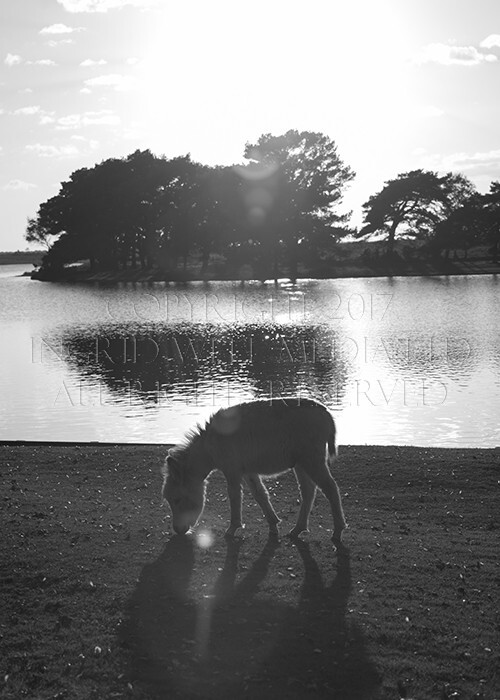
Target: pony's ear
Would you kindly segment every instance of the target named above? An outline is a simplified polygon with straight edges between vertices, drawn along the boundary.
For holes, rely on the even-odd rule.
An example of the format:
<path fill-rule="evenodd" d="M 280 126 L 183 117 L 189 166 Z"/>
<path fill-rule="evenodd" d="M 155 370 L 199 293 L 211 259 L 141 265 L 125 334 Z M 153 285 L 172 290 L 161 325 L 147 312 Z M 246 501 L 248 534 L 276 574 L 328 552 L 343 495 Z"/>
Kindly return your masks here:
<path fill-rule="evenodd" d="M 180 478 L 182 465 L 181 464 L 177 457 L 175 457 L 171 449 L 169 450 L 166 458 L 161 470 L 163 476 L 165 477 L 170 476 L 175 479 L 176 478 Z"/>

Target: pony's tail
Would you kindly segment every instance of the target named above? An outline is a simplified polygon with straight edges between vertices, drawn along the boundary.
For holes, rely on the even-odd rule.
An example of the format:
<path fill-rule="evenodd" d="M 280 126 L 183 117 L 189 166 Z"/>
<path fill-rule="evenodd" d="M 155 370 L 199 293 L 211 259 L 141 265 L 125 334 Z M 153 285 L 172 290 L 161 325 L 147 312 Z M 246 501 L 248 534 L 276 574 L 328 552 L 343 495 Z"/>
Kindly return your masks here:
<path fill-rule="evenodd" d="M 332 466 L 334 460 L 337 455 L 336 432 L 336 427 L 335 422 L 332 416 L 330 416 L 331 421 L 330 430 L 327 440 L 328 460 L 330 467 Z"/>

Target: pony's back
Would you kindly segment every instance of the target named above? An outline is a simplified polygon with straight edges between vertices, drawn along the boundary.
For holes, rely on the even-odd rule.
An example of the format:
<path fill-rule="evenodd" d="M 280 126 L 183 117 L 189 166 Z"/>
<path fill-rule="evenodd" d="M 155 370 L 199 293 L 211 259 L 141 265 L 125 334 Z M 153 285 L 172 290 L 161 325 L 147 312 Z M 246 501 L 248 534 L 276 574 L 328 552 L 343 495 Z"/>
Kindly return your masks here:
<path fill-rule="evenodd" d="M 312 400 L 293 397 L 284 399 L 264 400 L 249 402 L 218 411 L 210 420 L 205 429 L 205 448 L 218 468 L 239 468 L 243 473 L 255 471 L 260 474 L 271 474 L 293 468 L 297 462 L 309 461 L 313 459 L 324 458 L 326 444 L 330 456 L 335 453 L 335 425 L 332 417 L 324 405 Z"/>

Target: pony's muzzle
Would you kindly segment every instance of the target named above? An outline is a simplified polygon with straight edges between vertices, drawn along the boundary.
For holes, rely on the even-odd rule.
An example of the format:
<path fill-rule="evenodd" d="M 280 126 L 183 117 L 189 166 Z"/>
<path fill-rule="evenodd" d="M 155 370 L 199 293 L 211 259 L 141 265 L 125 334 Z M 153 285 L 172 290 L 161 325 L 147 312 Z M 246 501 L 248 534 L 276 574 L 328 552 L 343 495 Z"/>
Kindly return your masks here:
<path fill-rule="evenodd" d="M 174 525 L 173 528 L 176 534 L 181 535 L 185 535 L 189 530 L 190 529 L 188 525 Z"/>

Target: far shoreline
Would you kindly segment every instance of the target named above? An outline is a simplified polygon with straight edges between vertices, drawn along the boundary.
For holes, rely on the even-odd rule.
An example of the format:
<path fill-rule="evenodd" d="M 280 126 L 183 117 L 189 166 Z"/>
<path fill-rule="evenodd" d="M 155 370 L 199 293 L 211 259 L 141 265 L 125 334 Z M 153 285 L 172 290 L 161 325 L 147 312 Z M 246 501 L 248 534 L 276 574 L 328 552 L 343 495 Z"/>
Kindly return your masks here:
<path fill-rule="evenodd" d="M 403 262 L 391 266 L 348 265 L 336 266 L 329 270 L 321 273 L 313 270 L 304 270 L 294 279 L 283 271 L 275 282 L 289 281 L 293 283 L 302 280 L 313 280 L 363 278 L 422 277 L 491 275 L 500 275 L 500 264 L 484 260 L 464 260 L 444 261 L 440 265 L 429 263 L 412 264 Z M 142 270 L 102 271 L 93 272 L 74 268 L 68 268 L 58 273 L 37 269 L 25 275 L 37 281 L 114 284 L 115 283 L 146 283 L 150 284 L 159 282 L 170 283 L 207 282 L 259 282 L 263 283 L 275 281 L 271 277 L 261 278 L 246 274 L 225 273 L 210 271 L 203 274 L 191 270 L 184 274 L 177 270 L 170 273 L 157 269 Z"/>
<path fill-rule="evenodd" d="M 483 249 L 468 257 L 439 258 L 429 259 L 408 258 L 399 254 L 391 261 L 379 254 L 370 254 L 364 259 L 360 257 L 341 260 L 321 261 L 313 265 L 300 265 L 294 278 L 285 264 L 279 272 L 276 281 L 271 275 L 259 276 L 250 264 L 231 267 L 218 263 L 212 263 L 204 271 L 196 261 L 190 262 L 186 269 L 166 269 L 158 267 L 90 270 L 88 265 L 75 264 L 56 269 L 44 269 L 43 264 L 44 251 L 30 251 L 0 252 L 0 265 L 33 265 L 34 270 L 27 270 L 19 276 L 29 277 L 38 281 L 115 284 L 120 283 L 164 283 L 181 284 L 192 282 L 282 283 L 286 281 L 293 283 L 302 280 L 313 280 L 371 278 L 458 276 L 500 275 L 500 263 L 487 257 Z"/>
<path fill-rule="evenodd" d="M 124 450 L 130 448 L 131 452 L 152 450 L 169 449 L 174 446 L 175 442 L 156 443 L 144 442 L 82 441 L 62 441 L 49 440 L 45 441 L 35 440 L 0 440 L 0 449 L 9 448 L 25 448 L 58 449 L 62 448 L 91 449 L 99 448 Z M 388 455 L 401 451 L 405 451 L 414 454 L 426 453 L 434 455 L 441 453 L 445 456 L 454 453 L 461 452 L 471 456 L 475 453 L 485 456 L 489 453 L 500 456 L 500 445 L 493 447 L 469 447 L 455 446 L 451 447 L 412 445 L 398 445 L 338 444 L 338 453 L 355 451 L 366 452 L 373 451 Z M 181 441 L 182 436 L 178 436 Z"/>

